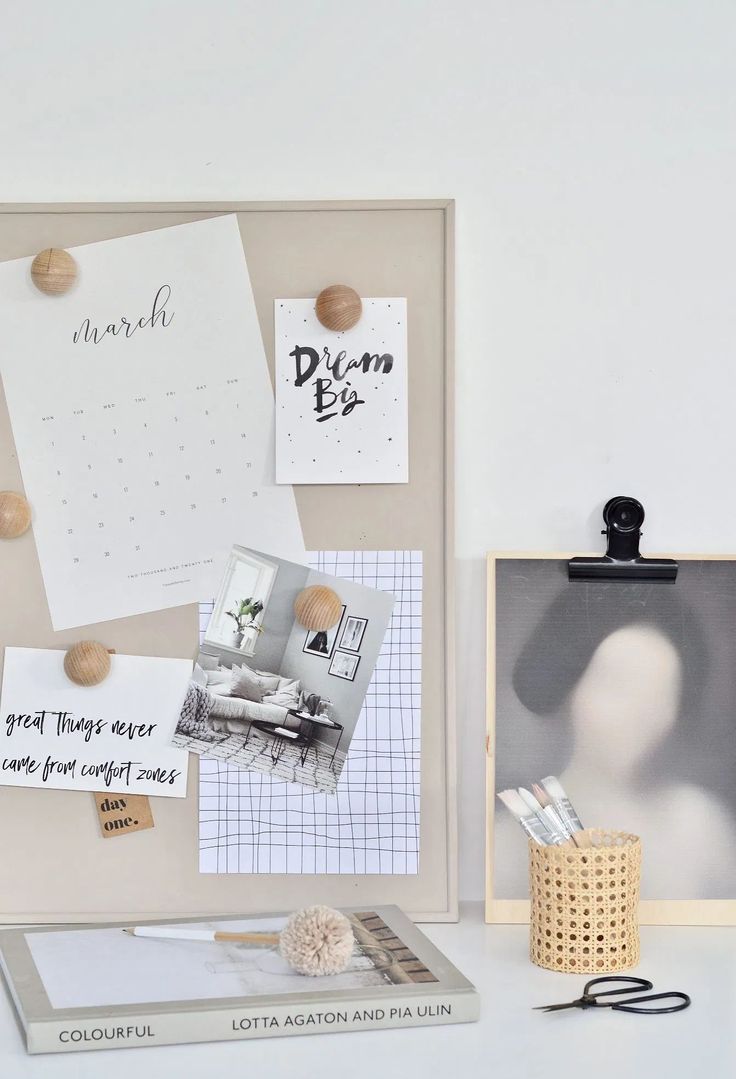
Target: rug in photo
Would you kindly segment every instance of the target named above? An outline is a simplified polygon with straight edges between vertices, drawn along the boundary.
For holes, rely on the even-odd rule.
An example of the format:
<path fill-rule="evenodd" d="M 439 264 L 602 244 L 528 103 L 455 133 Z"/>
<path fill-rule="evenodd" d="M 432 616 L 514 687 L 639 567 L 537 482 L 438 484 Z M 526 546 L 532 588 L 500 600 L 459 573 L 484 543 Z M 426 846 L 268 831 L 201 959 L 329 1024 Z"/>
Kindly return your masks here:
<path fill-rule="evenodd" d="M 243 547 L 233 546 L 176 729 L 172 744 L 198 754 L 328 793 L 334 794 L 392 613 L 395 596 Z"/>

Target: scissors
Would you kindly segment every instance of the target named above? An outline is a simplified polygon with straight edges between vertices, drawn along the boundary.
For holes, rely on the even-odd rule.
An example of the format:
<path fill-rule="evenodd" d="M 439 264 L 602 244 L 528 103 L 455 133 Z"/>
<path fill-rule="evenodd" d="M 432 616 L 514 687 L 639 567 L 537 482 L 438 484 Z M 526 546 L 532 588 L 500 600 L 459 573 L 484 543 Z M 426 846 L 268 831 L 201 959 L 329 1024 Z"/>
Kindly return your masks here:
<path fill-rule="evenodd" d="M 666 1014 L 686 1009 L 691 1003 L 691 999 L 685 992 L 671 991 L 650 995 L 648 991 L 654 988 L 653 983 L 643 978 L 620 976 L 605 976 L 592 979 L 585 984 L 581 997 L 568 1003 L 540 1006 L 534 1009 L 549 1012 L 573 1008 L 609 1008 L 613 1010 L 644 1014 Z M 677 1000 L 679 1003 L 661 1007 L 635 1006 L 643 1003 L 659 1000 Z M 612 982 L 627 983 L 623 988 L 612 988 L 591 992 L 592 987 Z M 646 991 L 641 995 L 630 996 L 624 1001 L 604 1000 L 600 998 L 634 993 L 638 990 Z"/>

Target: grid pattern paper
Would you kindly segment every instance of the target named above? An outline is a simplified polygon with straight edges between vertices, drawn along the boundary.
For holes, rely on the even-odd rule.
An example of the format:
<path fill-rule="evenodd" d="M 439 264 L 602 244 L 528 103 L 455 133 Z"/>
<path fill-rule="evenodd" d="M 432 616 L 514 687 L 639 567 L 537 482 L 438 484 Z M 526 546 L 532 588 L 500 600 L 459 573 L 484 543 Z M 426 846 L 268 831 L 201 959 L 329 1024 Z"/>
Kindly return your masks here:
<path fill-rule="evenodd" d="M 200 761 L 200 873 L 413 874 L 418 873 L 420 809 L 421 644 L 422 554 L 416 551 L 346 551 L 309 553 L 310 568 L 395 594 L 396 604 L 335 795 L 330 795 L 201 757 Z M 202 638 L 213 607 L 212 601 L 200 605 L 200 634 Z"/>

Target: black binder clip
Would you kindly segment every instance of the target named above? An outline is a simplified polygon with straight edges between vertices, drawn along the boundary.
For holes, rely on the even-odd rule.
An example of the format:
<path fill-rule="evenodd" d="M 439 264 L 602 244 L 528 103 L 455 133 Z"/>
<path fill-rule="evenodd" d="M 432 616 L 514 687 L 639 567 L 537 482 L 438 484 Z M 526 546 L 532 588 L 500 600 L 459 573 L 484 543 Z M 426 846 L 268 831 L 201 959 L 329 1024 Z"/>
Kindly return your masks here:
<path fill-rule="evenodd" d="M 603 511 L 603 518 L 607 528 L 601 532 L 607 536 L 607 549 L 605 555 L 598 557 L 575 557 L 568 562 L 569 580 L 595 581 L 600 580 L 625 581 L 674 581 L 677 577 L 678 563 L 672 559 L 646 558 L 640 555 L 639 546 L 641 530 L 645 515 L 642 504 L 636 499 L 626 496 L 616 496 L 607 502 Z"/>

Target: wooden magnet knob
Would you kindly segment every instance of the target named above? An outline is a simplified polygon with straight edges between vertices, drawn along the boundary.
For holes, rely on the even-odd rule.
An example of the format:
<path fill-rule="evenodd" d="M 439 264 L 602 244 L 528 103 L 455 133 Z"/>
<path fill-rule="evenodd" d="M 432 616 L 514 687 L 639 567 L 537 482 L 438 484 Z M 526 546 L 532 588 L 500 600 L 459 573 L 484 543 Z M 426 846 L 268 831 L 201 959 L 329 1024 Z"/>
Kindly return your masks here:
<path fill-rule="evenodd" d="M 77 276 L 77 265 L 75 260 L 66 250 L 50 248 L 39 253 L 34 259 L 31 266 L 31 278 L 38 289 L 48 295 L 61 295 L 67 292 L 75 283 Z"/>
<path fill-rule="evenodd" d="M 318 585 L 305 588 L 298 594 L 294 603 L 294 612 L 298 622 L 307 629 L 317 631 L 324 631 L 334 626 L 339 620 L 342 610 L 342 604 L 338 595 L 329 587 Z"/>
<path fill-rule="evenodd" d="M 15 538 L 26 532 L 31 522 L 31 509 L 26 499 L 20 494 L 10 491 L 1 491 L 0 496 L 0 538 L 7 539 Z"/>
<path fill-rule="evenodd" d="M 64 659 L 64 669 L 69 679 L 78 685 L 87 687 L 99 684 L 108 676 L 111 666 L 110 652 L 100 643 L 93 641 L 81 641 L 72 646 L 67 652 Z"/>
<path fill-rule="evenodd" d="M 343 331 L 351 329 L 360 319 L 362 312 L 362 302 L 360 297 L 354 289 L 343 285 L 332 285 L 321 291 L 316 299 L 315 312 L 320 323 L 328 329 L 334 331 Z"/>

